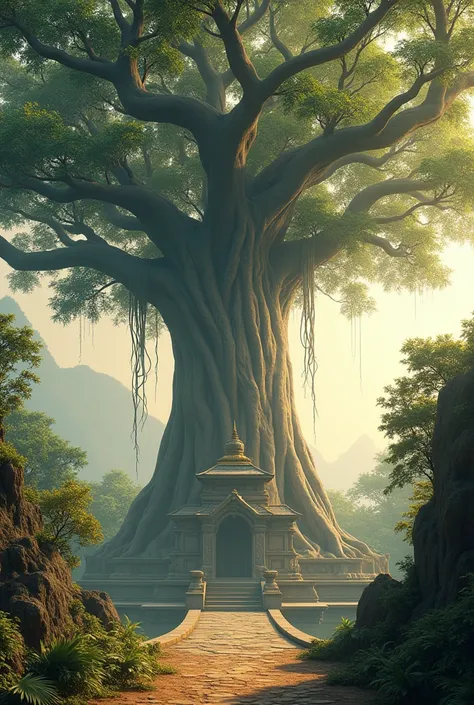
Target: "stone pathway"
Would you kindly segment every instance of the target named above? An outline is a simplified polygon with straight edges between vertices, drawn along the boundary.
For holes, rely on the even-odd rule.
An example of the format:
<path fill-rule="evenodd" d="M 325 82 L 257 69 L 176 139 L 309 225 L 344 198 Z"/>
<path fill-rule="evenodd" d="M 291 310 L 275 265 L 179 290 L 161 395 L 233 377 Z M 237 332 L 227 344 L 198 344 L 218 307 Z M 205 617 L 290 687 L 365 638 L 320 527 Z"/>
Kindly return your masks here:
<path fill-rule="evenodd" d="M 350 688 L 328 687 L 325 682 L 329 664 L 297 660 L 300 649 L 289 642 L 275 630 L 264 612 L 253 613 L 247 612 L 204 612 L 196 629 L 187 639 L 167 649 L 161 661 L 177 668 L 176 675 L 160 676 L 156 683 L 156 691 L 152 693 L 127 693 L 108 701 L 97 701 L 105 705 L 246 705 L 370 705 L 374 699 L 372 693 Z"/>

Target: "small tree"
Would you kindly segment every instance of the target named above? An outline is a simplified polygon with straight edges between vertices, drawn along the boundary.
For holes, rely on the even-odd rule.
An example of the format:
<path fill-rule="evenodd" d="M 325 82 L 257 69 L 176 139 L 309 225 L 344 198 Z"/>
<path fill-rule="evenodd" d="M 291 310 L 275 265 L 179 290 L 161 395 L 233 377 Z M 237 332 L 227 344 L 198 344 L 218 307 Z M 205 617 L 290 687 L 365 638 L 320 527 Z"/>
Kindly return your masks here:
<path fill-rule="evenodd" d="M 41 490 L 58 488 L 67 481 L 75 479 L 80 469 L 87 465 L 87 455 L 81 448 L 73 446 L 52 431 L 54 420 L 42 412 L 30 412 L 23 409 L 19 409 L 8 416 L 5 423 L 7 439 L 25 459 L 24 471 L 26 484 Z"/>
<path fill-rule="evenodd" d="M 75 553 L 76 547 L 85 547 L 98 544 L 104 540 L 100 522 L 88 511 L 92 501 L 91 489 L 89 485 L 71 479 L 58 489 L 40 491 L 29 488 L 27 492 L 28 498 L 40 506 L 45 521 L 43 534 L 40 538 L 53 544 L 72 569 L 80 565 L 80 559 Z"/>
<path fill-rule="evenodd" d="M 393 384 L 384 388 L 385 396 L 379 398 L 377 403 L 384 409 L 380 428 L 390 440 L 386 461 L 393 465 L 386 492 L 390 492 L 395 488 L 413 484 L 419 480 L 433 482 L 432 438 L 435 424 L 438 392 L 450 379 L 469 370 L 474 365 L 474 318 L 462 322 L 462 332 L 459 340 L 450 335 L 440 335 L 435 338 L 416 338 L 407 340 L 402 347 L 402 363 L 406 368 L 408 374 L 395 380 Z"/>
<path fill-rule="evenodd" d="M 402 347 L 402 362 L 407 369 L 408 374 L 395 380 L 393 384 L 384 388 L 385 396 L 378 399 L 378 405 L 384 409 L 380 428 L 390 440 L 386 459 L 393 467 L 388 477 L 389 481 L 383 492 L 390 495 L 395 489 L 412 486 L 409 508 L 402 514 L 403 519 L 396 524 L 396 531 L 404 533 L 406 542 L 411 543 L 413 524 L 419 510 L 433 495 L 434 469 L 432 451 L 432 441 L 436 417 L 438 392 L 450 379 L 473 368 L 474 364 L 474 318 L 462 322 L 461 338 L 456 339 L 451 335 L 441 335 L 434 338 L 416 338 L 407 340 Z"/>
<path fill-rule="evenodd" d="M 5 418 L 11 413 L 21 408 L 25 400 L 31 397 L 32 384 L 39 382 L 38 376 L 32 372 L 32 368 L 38 367 L 41 359 L 39 353 L 41 349 L 41 344 L 33 339 L 34 330 L 27 326 L 20 328 L 14 326 L 14 315 L 0 314 L 0 441 L 4 441 L 5 435 Z"/>
<path fill-rule="evenodd" d="M 409 545 L 413 543 L 412 535 L 414 522 L 419 511 L 433 496 L 433 485 L 429 480 L 417 481 L 414 485 L 412 494 L 410 497 L 410 504 L 407 510 L 401 514 L 403 519 L 398 522 L 395 527 L 396 532 L 404 534 L 404 539 Z"/>
<path fill-rule="evenodd" d="M 400 520 L 409 509 L 409 488 L 396 489 L 388 495 L 384 492 L 393 467 L 381 456 L 373 470 L 361 474 L 353 485 L 345 492 L 328 491 L 329 496 L 339 525 L 352 534 L 358 536 L 376 550 L 381 553 L 390 554 L 392 571 L 397 572 L 396 564 L 407 554 L 407 549 L 402 540 L 395 532 Z"/>
<path fill-rule="evenodd" d="M 104 475 L 100 483 L 91 483 L 91 491 L 93 499 L 90 509 L 92 513 L 100 522 L 105 540 L 112 538 L 118 531 L 129 509 L 132 502 L 140 491 L 141 487 L 133 482 L 123 470 L 112 470 Z"/>

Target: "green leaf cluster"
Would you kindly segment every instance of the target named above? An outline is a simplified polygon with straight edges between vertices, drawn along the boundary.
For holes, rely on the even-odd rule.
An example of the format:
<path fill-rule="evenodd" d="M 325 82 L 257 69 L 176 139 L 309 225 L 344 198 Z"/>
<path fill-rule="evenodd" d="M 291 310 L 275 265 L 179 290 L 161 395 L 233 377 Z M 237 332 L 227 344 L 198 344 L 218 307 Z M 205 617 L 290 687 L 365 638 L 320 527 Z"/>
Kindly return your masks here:
<path fill-rule="evenodd" d="M 100 523 L 90 512 L 90 506 L 92 502 L 91 487 L 85 483 L 74 480 L 68 480 L 60 488 L 40 490 L 26 487 L 26 495 L 29 500 L 40 506 L 44 520 L 44 531 L 38 538 L 40 542 L 52 544 L 61 554 L 71 568 L 76 568 L 81 562 L 75 552 L 78 547 L 84 547 L 102 543 L 103 535 Z"/>
<path fill-rule="evenodd" d="M 283 104 L 286 111 L 295 111 L 300 118 L 308 120 L 315 120 L 325 130 L 331 125 L 334 127 L 342 123 L 347 124 L 364 121 L 371 115 L 371 107 L 367 99 L 359 95 L 352 95 L 348 92 L 324 85 L 309 74 L 302 74 L 293 78 L 283 86 Z"/>
<path fill-rule="evenodd" d="M 425 480 L 432 483 L 433 475 L 432 441 L 437 407 L 437 397 L 440 390 L 450 379 L 471 369 L 474 358 L 474 328 L 472 320 L 463 321 L 461 337 L 457 339 L 450 335 L 443 335 L 426 339 L 416 338 L 407 340 L 402 347 L 402 363 L 408 372 L 405 376 L 398 378 L 384 389 L 385 395 L 378 400 L 378 405 L 383 409 L 380 428 L 390 441 L 387 458 L 393 466 L 386 492 Z M 420 493 L 426 493 L 426 485 L 422 484 L 416 491 L 415 504 L 420 500 Z"/>
<path fill-rule="evenodd" d="M 41 344 L 33 339 L 34 330 L 27 326 L 20 328 L 14 327 L 14 315 L 0 314 L 0 428 L 3 429 L 3 421 L 8 414 L 21 408 L 25 400 L 29 398 L 31 394 L 32 384 L 37 383 L 40 379 L 31 371 L 40 365 L 40 356 Z"/>
<path fill-rule="evenodd" d="M 26 654 L 26 650 L 23 638 L 20 631 L 18 621 L 3 611 L 0 614 L 0 690 L 9 688 L 13 685 L 15 680 L 22 673 L 22 667 Z"/>
<path fill-rule="evenodd" d="M 380 554 L 389 554 L 391 573 L 396 577 L 399 572 L 397 566 L 407 553 L 407 547 L 402 536 L 397 535 L 394 530 L 400 523 L 410 509 L 410 488 L 396 489 L 388 495 L 384 492 L 393 468 L 381 455 L 374 469 L 361 474 L 353 485 L 346 491 L 327 490 L 339 526 L 352 535 L 358 537 Z"/>
<path fill-rule="evenodd" d="M 370 630 L 346 627 L 328 642 L 315 642 L 307 656 L 319 660 L 328 658 L 341 660 L 347 663 L 331 674 L 330 681 L 334 684 L 369 687 L 379 692 L 382 701 L 388 705 L 403 705 L 414 702 L 424 705 L 470 705 L 474 697 L 474 676 L 471 654 L 474 647 L 472 626 L 474 622 L 474 575 L 466 576 L 466 585 L 458 599 L 445 607 L 429 611 L 419 618 L 409 620 L 410 614 L 400 621 L 399 606 L 409 604 L 415 607 L 417 592 L 413 585 L 413 577 L 406 579 L 403 584 L 393 587 L 386 599 L 387 619 Z"/>
<path fill-rule="evenodd" d="M 21 464 L 24 469 L 25 482 L 28 486 L 41 490 L 58 488 L 67 481 L 75 479 L 81 469 L 87 465 L 87 455 L 80 447 L 75 447 L 53 432 L 54 420 L 41 412 L 32 412 L 21 409 L 7 416 L 5 424 L 8 442 L 0 446 L 0 452 L 10 444 L 22 458 Z"/>
<path fill-rule="evenodd" d="M 173 673 L 174 669 L 161 665 L 158 660 L 160 649 L 157 644 L 145 644 L 146 638 L 138 626 L 126 618 L 124 623 L 114 622 L 106 629 L 98 618 L 86 612 L 81 600 L 76 600 L 70 605 L 71 621 L 74 625 L 71 635 L 54 640 L 48 644 L 42 644 L 39 650 L 26 651 L 17 622 L 6 613 L 0 612 L 0 704 L 5 705 L 19 705 L 23 703 L 34 705 L 79 705 L 93 698 L 109 696 L 120 690 L 150 690 L 154 678 L 160 674 Z"/>
<path fill-rule="evenodd" d="M 141 490 L 140 486 L 134 483 L 123 470 L 112 470 L 107 472 L 99 483 L 90 483 L 93 500 L 90 506 L 91 513 L 99 520 L 105 540 L 112 538 L 119 530 L 133 501 Z"/>

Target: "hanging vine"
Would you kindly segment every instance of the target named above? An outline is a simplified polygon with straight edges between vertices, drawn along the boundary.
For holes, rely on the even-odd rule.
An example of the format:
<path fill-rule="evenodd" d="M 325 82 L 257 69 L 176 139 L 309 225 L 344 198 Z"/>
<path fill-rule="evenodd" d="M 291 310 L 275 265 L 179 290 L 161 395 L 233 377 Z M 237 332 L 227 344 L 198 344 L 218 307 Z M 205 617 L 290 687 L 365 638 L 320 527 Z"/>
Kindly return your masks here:
<path fill-rule="evenodd" d="M 138 470 L 139 454 L 138 429 L 142 429 L 147 417 L 147 408 L 146 385 L 152 363 L 146 347 L 147 302 L 136 297 L 130 292 L 129 297 L 129 327 L 131 338 L 132 397 L 133 409 L 133 423 L 132 434 L 136 457 L 136 467 Z"/>
<path fill-rule="evenodd" d="M 159 355 L 159 347 L 160 325 L 160 319 L 159 314 L 157 309 L 155 309 L 154 322 L 154 329 L 153 333 L 154 341 L 154 397 L 156 402 L 157 395 L 158 379 Z"/>
<path fill-rule="evenodd" d="M 313 255 L 308 255 L 303 263 L 302 290 L 302 310 L 300 332 L 300 336 L 304 351 L 304 358 L 303 375 L 304 385 L 310 389 L 312 403 L 313 419 L 313 431 L 315 434 L 317 412 L 316 399 L 315 383 L 318 366 L 315 347 L 315 292 L 316 290 L 314 273 L 316 268 Z"/>

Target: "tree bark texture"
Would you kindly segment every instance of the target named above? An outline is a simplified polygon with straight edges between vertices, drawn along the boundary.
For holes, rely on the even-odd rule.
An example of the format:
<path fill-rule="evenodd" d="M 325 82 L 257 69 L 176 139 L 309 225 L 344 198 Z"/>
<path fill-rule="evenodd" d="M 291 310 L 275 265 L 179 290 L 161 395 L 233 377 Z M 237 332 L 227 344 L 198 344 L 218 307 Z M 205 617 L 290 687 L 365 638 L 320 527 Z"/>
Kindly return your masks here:
<path fill-rule="evenodd" d="M 376 555 L 363 543 L 347 534 L 338 526 L 327 495 L 317 474 L 311 453 L 303 436 L 295 408 L 292 373 L 288 344 L 288 318 L 299 281 L 298 276 L 289 280 L 278 275 L 268 260 L 268 234 L 254 224 L 259 220 L 248 215 L 237 219 L 232 256 L 221 259 L 210 238 L 195 245 L 189 241 L 171 278 L 174 283 L 172 295 L 162 295 L 156 303 L 170 331 L 175 361 L 172 411 L 161 443 L 155 475 L 134 502 L 120 531 L 99 553 L 104 557 L 166 556 L 170 547 L 170 524 L 166 514 L 186 504 L 199 505 L 200 486 L 194 474 L 213 465 L 221 454 L 235 419 L 248 456 L 258 465 L 276 475 L 269 485 L 270 503 L 288 505 L 302 514 L 296 544 L 299 552 L 328 557 L 366 557 L 377 563 L 386 559 Z"/>

